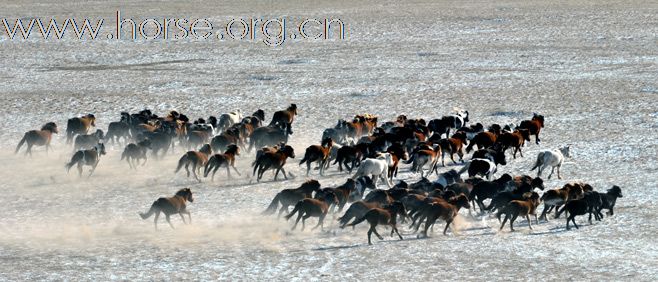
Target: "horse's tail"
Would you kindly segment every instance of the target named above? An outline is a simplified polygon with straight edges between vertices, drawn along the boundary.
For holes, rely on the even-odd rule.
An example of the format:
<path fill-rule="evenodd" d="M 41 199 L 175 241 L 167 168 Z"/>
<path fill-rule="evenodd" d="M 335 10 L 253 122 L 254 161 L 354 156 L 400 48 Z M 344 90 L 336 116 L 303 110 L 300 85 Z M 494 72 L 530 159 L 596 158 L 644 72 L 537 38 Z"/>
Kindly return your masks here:
<path fill-rule="evenodd" d="M 212 156 L 206 163 L 204 167 L 204 177 L 208 177 L 207 176 L 211 170 L 215 167 L 217 161 L 217 157 L 216 156 Z"/>
<path fill-rule="evenodd" d="M 255 176 L 257 171 L 260 166 L 260 163 L 258 163 L 258 157 L 252 164 L 253 167 L 253 171 L 252 176 Z"/>
<path fill-rule="evenodd" d="M 122 153 L 120 161 L 121 159 L 121 161 L 124 160 L 127 156 L 127 152 L 125 149 Z"/>
<path fill-rule="evenodd" d="M 510 212 L 510 206 L 511 205 L 507 204 L 496 213 L 496 216 L 500 222 L 501 216 L 503 214 L 505 214 L 507 216 Z"/>
<path fill-rule="evenodd" d="M 308 161 L 309 161 L 307 156 L 306 153 L 300 162 L 299 165 L 301 165 Z"/>
<path fill-rule="evenodd" d="M 349 224 L 346 226 L 354 226 L 366 220 L 367 218 L 367 212 L 366 215 L 363 216 Z"/>
<path fill-rule="evenodd" d="M 299 201 L 295 206 L 292 212 L 289 214 L 285 216 L 286 220 L 289 220 L 295 213 L 300 212 L 301 212 L 300 209 L 301 209 L 302 201 Z"/>
<path fill-rule="evenodd" d="M 150 208 L 148 212 L 144 213 L 139 213 L 139 214 L 142 219 L 146 219 L 150 217 L 150 216 L 154 214 L 157 208 L 157 201 L 155 201 Z"/>
<path fill-rule="evenodd" d="M 349 207 L 348 209 L 343 216 L 338 218 L 341 228 L 342 227 L 346 226 L 350 219 L 352 219 L 353 215 L 352 216 L 352 211 Z"/>
<path fill-rule="evenodd" d="M 273 214 L 276 210 L 278 206 L 280 195 L 278 192 L 266 210 L 261 213 L 263 215 L 268 215 Z"/>
<path fill-rule="evenodd" d="M 183 165 L 188 164 L 190 161 L 188 154 L 187 153 L 180 158 L 176 169 L 175 172 L 176 173 L 181 169 Z"/>
<path fill-rule="evenodd" d="M 82 154 L 77 154 L 81 152 L 79 151 L 80 152 L 76 152 L 71 159 L 71 161 L 66 164 L 65 167 L 67 171 L 67 173 L 69 172 L 70 168 L 80 161 L 81 161 L 83 157 Z"/>
<path fill-rule="evenodd" d="M 26 141 L 28 134 L 26 133 L 22 139 L 20 141 L 16 148 L 15 153 L 15 154 L 18 153 L 18 152 L 22 146 Z"/>
<path fill-rule="evenodd" d="M 544 154 L 544 152 L 540 152 L 537 157 L 537 158 L 535 165 L 531 168 L 531 172 L 532 171 L 542 165 L 542 161 Z"/>
<path fill-rule="evenodd" d="M 565 205 L 563 205 L 561 209 L 557 211 L 557 213 L 556 218 L 560 217 L 561 214 L 566 211 L 567 207 L 566 203 Z"/>

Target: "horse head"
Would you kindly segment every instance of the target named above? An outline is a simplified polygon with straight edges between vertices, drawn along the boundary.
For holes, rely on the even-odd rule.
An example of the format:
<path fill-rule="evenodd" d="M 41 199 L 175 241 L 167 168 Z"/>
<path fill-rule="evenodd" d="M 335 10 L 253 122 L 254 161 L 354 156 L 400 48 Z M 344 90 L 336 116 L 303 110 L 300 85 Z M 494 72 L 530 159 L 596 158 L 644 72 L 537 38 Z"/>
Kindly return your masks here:
<path fill-rule="evenodd" d="M 58 129 L 56 123 L 53 122 L 49 122 L 42 126 L 41 130 L 46 130 L 56 134 L 58 133 Z"/>
<path fill-rule="evenodd" d="M 192 202 L 194 201 L 193 196 L 193 194 L 190 188 L 183 188 L 176 193 L 176 196 L 180 196 L 186 199 L 187 201 Z"/>
<path fill-rule="evenodd" d="M 563 156 L 567 158 L 571 158 L 570 151 L 570 145 L 568 145 L 559 149 L 562 154 L 563 154 Z"/>
<path fill-rule="evenodd" d="M 105 155 L 106 153 L 105 147 L 103 143 L 98 143 L 98 144 L 94 146 L 95 150 L 101 155 Z"/>

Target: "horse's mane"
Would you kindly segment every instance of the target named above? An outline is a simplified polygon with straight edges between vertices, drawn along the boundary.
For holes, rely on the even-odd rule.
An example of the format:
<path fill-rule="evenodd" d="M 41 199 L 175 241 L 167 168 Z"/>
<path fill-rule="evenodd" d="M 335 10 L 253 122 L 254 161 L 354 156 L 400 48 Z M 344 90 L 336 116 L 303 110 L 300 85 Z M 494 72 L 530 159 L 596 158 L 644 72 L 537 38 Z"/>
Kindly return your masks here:
<path fill-rule="evenodd" d="M 175 195 L 178 196 L 188 196 L 186 195 L 191 194 L 191 192 L 190 188 L 184 188 L 177 191 Z"/>

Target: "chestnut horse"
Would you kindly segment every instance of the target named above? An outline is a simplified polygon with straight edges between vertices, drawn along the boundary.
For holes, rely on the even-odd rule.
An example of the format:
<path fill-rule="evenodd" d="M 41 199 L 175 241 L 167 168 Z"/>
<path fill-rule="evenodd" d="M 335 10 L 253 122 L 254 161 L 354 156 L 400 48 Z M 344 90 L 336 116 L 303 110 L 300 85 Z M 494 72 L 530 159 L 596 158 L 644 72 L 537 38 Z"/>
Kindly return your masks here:
<path fill-rule="evenodd" d="M 46 152 L 48 152 L 48 149 L 51 148 L 50 143 L 53 133 L 57 134 L 58 130 L 57 125 L 53 122 L 48 122 L 38 130 L 33 130 L 26 132 L 16 148 L 15 153 L 18 153 L 21 147 L 25 143 L 27 143 L 27 150 L 25 151 L 25 155 L 29 154 L 31 157 L 32 153 L 31 149 L 34 146 L 46 146 Z"/>
<path fill-rule="evenodd" d="M 261 179 L 264 172 L 270 169 L 276 169 L 274 180 L 276 181 L 280 170 L 283 174 L 285 179 L 288 180 L 287 175 L 283 166 L 285 165 L 287 158 L 295 158 L 294 150 L 290 145 L 286 145 L 282 148 L 281 148 L 274 152 L 270 151 L 263 152 L 260 156 L 257 156 L 257 158 L 253 165 L 254 165 L 253 174 L 254 176 L 258 171 L 257 180 L 258 183 Z"/>
<path fill-rule="evenodd" d="M 328 211 L 330 205 L 337 203 L 336 195 L 332 193 L 326 193 L 319 199 L 314 199 L 308 198 L 298 201 L 293 210 L 289 215 L 285 216 L 286 220 L 288 220 L 298 212 L 298 216 L 295 223 L 291 229 L 294 230 L 301 218 L 302 221 L 302 232 L 305 227 L 305 220 L 311 217 L 319 217 L 318 223 L 313 229 L 313 230 L 319 227 L 323 230 L 323 223 Z"/>
<path fill-rule="evenodd" d="M 444 156 L 447 151 L 450 155 L 451 159 L 456 165 L 456 161 L 454 159 L 454 154 L 457 153 L 459 157 L 461 162 L 463 163 L 463 148 L 467 141 L 466 133 L 459 131 L 449 138 L 445 139 L 441 139 L 439 142 L 442 150 L 441 155 L 442 161 L 442 165 L 445 166 L 445 158 Z"/>
<path fill-rule="evenodd" d="M 138 213 L 142 219 L 146 219 L 155 213 L 154 224 L 157 231 L 157 223 L 159 216 L 161 212 L 165 215 L 167 221 L 173 230 L 174 228 L 170 221 L 170 215 L 175 214 L 179 214 L 186 225 L 187 223 L 183 215 L 183 214 L 187 214 L 189 219 L 189 223 L 191 223 L 191 216 L 190 212 L 186 208 L 186 201 L 192 202 L 194 201 L 192 192 L 189 188 L 185 188 L 180 190 L 172 197 L 162 197 L 155 201 L 151 206 L 147 213 Z"/>
<path fill-rule="evenodd" d="M 312 145 L 307 148 L 304 156 L 299 165 L 306 163 L 307 167 L 306 175 L 308 176 L 311 169 L 311 162 L 318 162 L 320 170 L 320 175 L 324 175 L 324 171 L 327 167 L 329 163 L 328 159 L 329 159 L 330 152 L 333 145 L 333 142 L 331 138 L 327 138 L 322 140 L 321 145 Z"/>
<path fill-rule="evenodd" d="M 527 219 L 529 228 L 532 230 L 531 221 L 529 215 L 535 215 L 536 224 L 538 224 L 538 221 L 536 213 L 536 209 L 539 204 L 539 194 L 535 192 L 529 192 L 524 195 L 524 200 L 514 200 L 510 202 L 504 207 L 498 211 L 496 216 L 500 222 L 501 215 L 505 213 L 505 217 L 502 222 L 501 226 L 499 230 L 502 230 L 504 226 L 508 219 L 510 220 L 510 230 L 514 232 L 513 224 L 518 216 L 523 216 Z"/>
<path fill-rule="evenodd" d="M 195 178 L 198 182 L 202 182 L 197 175 L 200 174 L 200 169 L 205 166 L 207 162 L 209 157 L 212 153 L 212 150 L 209 144 L 205 144 L 197 151 L 189 151 L 184 154 L 179 160 L 175 173 L 177 173 L 184 165 L 187 173 L 187 177 L 191 176 L 190 175 L 189 165 L 192 164 L 192 172 Z"/>
<path fill-rule="evenodd" d="M 507 150 L 508 148 L 513 147 L 514 149 L 513 154 L 514 160 L 516 157 L 516 152 L 520 153 L 520 156 L 523 157 L 521 147 L 525 145 L 525 141 L 530 141 L 529 135 L 529 131 L 526 129 L 518 129 L 511 133 L 507 132 L 502 132 L 498 137 L 496 142 L 500 144 L 503 152 Z"/>
<path fill-rule="evenodd" d="M 520 129 L 526 129 L 529 131 L 529 135 L 535 135 L 536 144 L 539 144 L 541 140 L 540 141 L 539 135 L 542 127 L 543 129 L 544 127 L 544 116 L 533 113 L 533 116 L 531 120 L 523 120 L 517 128 Z"/>
<path fill-rule="evenodd" d="M 208 161 L 205 166 L 204 171 L 204 177 L 207 177 L 210 172 L 212 171 L 211 181 L 214 181 L 215 174 L 220 167 L 226 167 L 227 175 L 229 179 L 231 179 L 230 168 L 231 166 L 237 174 L 241 175 L 235 166 L 235 157 L 240 155 L 240 149 L 236 144 L 231 144 L 223 154 L 214 154 Z"/>

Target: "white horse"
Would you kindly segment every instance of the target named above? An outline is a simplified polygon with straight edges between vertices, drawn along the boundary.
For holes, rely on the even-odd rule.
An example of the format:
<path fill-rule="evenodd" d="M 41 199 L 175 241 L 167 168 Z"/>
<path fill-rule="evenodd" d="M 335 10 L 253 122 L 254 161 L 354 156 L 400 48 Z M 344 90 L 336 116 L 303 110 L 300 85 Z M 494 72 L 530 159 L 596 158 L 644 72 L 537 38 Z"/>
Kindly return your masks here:
<path fill-rule="evenodd" d="M 232 112 L 220 115 L 218 122 L 217 130 L 218 130 L 220 134 L 222 132 L 229 128 L 231 125 L 239 123 L 242 121 L 243 117 L 240 109 L 239 109 Z"/>
<path fill-rule="evenodd" d="M 537 177 L 541 176 L 542 171 L 546 168 L 550 166 L 551 168 L 551 172 L 548 176 L 548 179 L 550 179 L 556 167 L 557 167 L 557 171 L 558 179 L 562 179 L 560 175 L 560 168 L 563 162 L 565 157 L 570 158 L 570 146 L 566 146 L 555 150 L 544 150 L 539 152 L 536 162 L 531 171 L 538 167 Z"/>
<path fill-rule="evenodd" d="M 390 153 L 382 153 L 376 158 L 368 158 L 362 161 L 361 162 L 359 167 L 352 179 L 356 179 L 362 176 L 371 176 L 374 186 L 376 187 L 377 176 L 383 179 L 383 180 L 390 189 L 392 186 L 388 179 L 387 174 L 389 166 L 393 165 L 392 157 Z"/>

